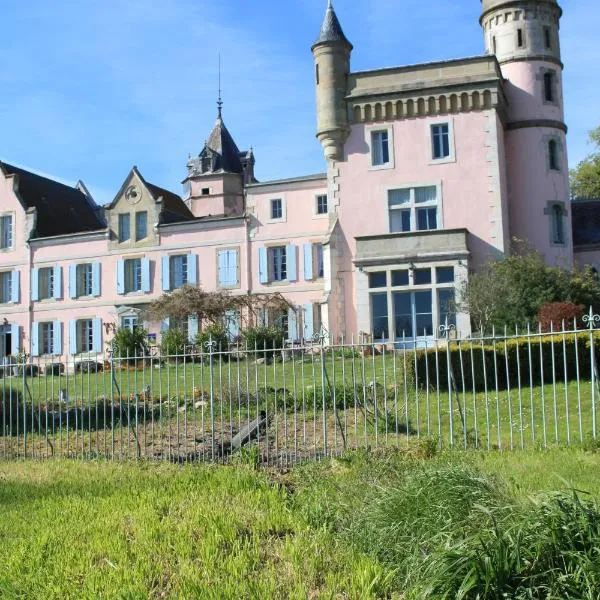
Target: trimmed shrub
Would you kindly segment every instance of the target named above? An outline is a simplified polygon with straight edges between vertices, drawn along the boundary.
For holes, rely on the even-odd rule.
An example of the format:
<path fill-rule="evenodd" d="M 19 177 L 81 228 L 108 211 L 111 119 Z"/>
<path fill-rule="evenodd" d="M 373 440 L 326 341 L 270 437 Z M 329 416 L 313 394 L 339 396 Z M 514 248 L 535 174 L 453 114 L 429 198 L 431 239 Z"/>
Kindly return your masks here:
<path fill-rule="evenodd" d="M 284 333 L 282 329 L 277 327 L 253 327 L 242 331 L 242 339 L 249 351 L 257 350 L 257 358 L 263 357 L 266 351 L 267 356 L 272 357 L 275 353 L 283 348 L 284 340 Z"/>
<path fill-rule="evenodd" d="M 175 358 L 176 355 L 183 355 L 188 344 L 188 340 L 184 332 L 179 329 L 170 329 L 167 331 L 163 332 L 160 346 L 162 355 L 166 358 Z"/>
<path fill-rule="evenodd" d="M 582 304 L 575 304 L 571 302 L 556 302 L 543 305 L 540 310 L 538 317 L 538 321 L 541 327 L 543 332 L 556 331 L 560 331 L 563 327 L 563 322 L 565 328 L 570 329 L 576 321 L 579 325 L 581 317 L 585 314 L 587 308 Z"/>
<path fill-rule="evenodd" d="M 120 328 L 116 331 L 111 343 L 113 351 L 114 358 L 126 358 L 133 362 L 137 358 L 146 356 L 149 350 L 148 345 L 148 332 L 144 329 L 140 327 L 136 327 L 132 329 L 126 328 Z"/>

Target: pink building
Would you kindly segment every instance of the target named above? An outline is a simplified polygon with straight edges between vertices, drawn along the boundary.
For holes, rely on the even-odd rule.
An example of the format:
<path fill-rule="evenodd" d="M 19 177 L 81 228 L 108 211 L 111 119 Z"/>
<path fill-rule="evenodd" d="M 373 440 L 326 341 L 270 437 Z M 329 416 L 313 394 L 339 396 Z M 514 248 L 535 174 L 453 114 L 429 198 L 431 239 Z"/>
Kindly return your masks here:
<path fill-rule="evenodd" d="M 183 197 L 146 181 L 135 166 L 110 205 L 98 208 L 82 183 L 74 189 L 7 164 L 0 164 L 0 358 L 24 352 L 75 360 L 89 352 L 103 353 L 116 327 L 135 327 L 149 301 L 189 283 L 207 290 L 228 289 L 234 294 L 281 293 L 296 307 L 287 314 L 264 314 L 262 322 L 282 324 L 290 340 L 308 339 L 321 327 L 336 337 L 418 342 L 441 335 L 440 326 L 449 322 L 468 335 L 469 315 L 452 313 L 453 298 L 472 270 L 509 252 L 512 237 L 528 240 L 552 264 L 572 266 L 573 256 L 559 38 L 560 8 L 555 0 L 482 0 L 481 24 L 486 46 L 482 56 L 362 72 L 350 71 L 352 48 L 329 1 L 321 33 L 313 46 L 317 108 L 317 135 L 325 151 L 326 173 L 259 183 L 254 177 L 254 153 L 239 150 L 223 122 L 220 103 L 216 125 L 200 155 L 188 162 Z M 192 339 L 200 326 L 193 316 L 185 323 L 145 323 L 154 340 L 167 327 L 184 328 Z M 229 315 L 231 336 L 237 335 L 239 315 Z"/>

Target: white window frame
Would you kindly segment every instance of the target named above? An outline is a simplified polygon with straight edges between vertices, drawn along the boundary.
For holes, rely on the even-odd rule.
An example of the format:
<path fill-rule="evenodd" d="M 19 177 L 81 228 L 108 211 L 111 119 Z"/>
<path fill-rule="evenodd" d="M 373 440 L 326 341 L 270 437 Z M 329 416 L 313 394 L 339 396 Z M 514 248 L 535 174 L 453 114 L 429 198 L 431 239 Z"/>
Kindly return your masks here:
<path fill-rule="evenodd" d="M 282 193 L 281 195 L 269 197 L 266 202 L 267 218 L 267 223 L 279 223 L 286 222 L 287 218 L 287 212 L 286 201 L 285 197 Z M 282 216 L 279 218 L 271 219 L 272 213 L 272 202 L 276 200 L 281 200 L 281 206 Z"/>
<path fill-rule="evenodd" d="M 78 319 L 76 322 L 76 328 L 77 354 L 85 354 L 93 352 L 94 346 L 94 323 L 93 319 Z M 87 348 L 84 348 L 84 342 L 87 338 Z"/>
<path fill-rule="evenodd" d="M 426 132 L 428 143 L 428 150 L 427 160 L 428 164 L 433 165 L 446 164 L 456 162 L 455 142 L 454 123 L 454 119 L 450 118 L 446 118 L 444 119 L 431 119 L 426 122 Z M 433 126 L 448 125 L 449 156 L 440 158 L 433 158 Z"/>
<path fill-rule="evenodd" d="M 142 292 L 143 275 L 142 273 L 143 269 L 142 258 L 138 257 L 132 257 L 130 258 L 124 259 L 124 280 L 123 284 L 124 290 L 124 294 L 137 294 Z M 136 262 L 137 266 L 133 264 L 130 268 L 133 272 L 129 274 L 129 283 L 133 283 L 137 289 L 129 289 L 127 285 L 128 281 L 128 265 L 133 263 Z"/>
<path fill-rule="evenodd" d="M 5 283 L 0 284 L 0 305 L 5 304 L 10 304 L 12 301 L 12 282 L 13 280 L 12 271 L 0 271 L 0 277 L 5 278 Z M 2 292 L 5 288 L 7 292 L 7 298 L 3 300 L 2 297 Z"/>
<path fill-rule="evenodd" d="M 120 329 L 128 329 L 132 331 L 139 327 L 139 316 L 136 314 L 130 314 L 121 316 L 120 321 Z"/>
<path fill-rule="evenodd" d="M 49 322 L 40 322 L 38 325 L 38 347 L 40 356 L 50 356 L 55 354 L 54 343 L 54 329 L 55 323 L 51 321 Z M 50 342 L 46 347 L 46 342 Z"/>
<path fill-rule="evenodd" d="M 54 299 L 55 284 L 54 277 L 55 270 L 54 267 L 42 267 L 38 269 L 38 297 L 39 301 L 50 300 Z M 47 275 L 48 279 L 45 286 L 42 284 L 44 275 Z M 47 295 L 43 296 L 43 291 L 46 287 Z"/>
<path fill-rule="evenodd" d="M 174 254 L 169 256 L 169 280 L 170 289 L 173 290 L 180 289 L 188 283 L 189 279 L 189 254 Z M 174 261 L 179 258 L 181 258 L 184 260 L 185 264 L 184 282 L 180 285 L 175 285 L 175 274 Z"/>
<path fill-rule="evenodd" d="M 429 231 L 438 231 L 444 229 L 443 214 L 443 203 L 442 184 L 440 180 L 435 182 L 420 182 L 416 183 L 400 184 L 384 188 L 385 192 L 385 197 L 388 219 L 388 233 L 403 233 L 401 232 L 392 232 L 391 228 L 392 224 L 391 215 L 391 210 L 411 210 L 411 233 L 425 233 Z M 429 208 L 435 205 L 427 203 L 416 203 L 414 200 L 415 196 L 414 189 L 423 187 L 436 187 L 437 224 L 437 228 L 432 230 L 419 230 L 417 227 L 417 208 Z M 391 209 L 389 203 L 389 192 L 393 190 L 400 190 L 403 189 L 410 189 L 410 202 L 405 205 L 399 205 L 398 208 Z"/>
<path fill-rule="evenodd" d="M 288 281 L 288 266 L 287 245 L 276 245 L 267 247 L 268 275 L 269 273 L 269 283 L 280 283 Z M 278 279 L 274 278 L 275 267 L 275 263 L 274 252 L 277 249 L 283 249 L 283 258 L 282 263 L 285 262 L 285 277 Z"/>
<path fill-rule="evenodd" d="M 88 298 L 93 296 L 93 279 L 94 275 L 93 270 L 93 263 L 80 263 L 76 265 L 76 298 Z"/>
<path fill-rule="evenodd" d="M 393 126 L 377 125 L 372 125 L 365 128 L 365 133 L 366 137 L 365 141 L 368 147 L 368 157 L 369 165 L 368 170 L 373 171 L 393 169 L 395 168 L 395 155 L 394 132 Z M 380 131 L 387 131 L 388 137 L 389 161 L 381 165 L 373 165 L 373 134 Z"/>
<path fill-rule="evenodd" d="M 329 201 L 329 197 L 327 193 L 320 193 L 315 195 L 314 200 L 314 209 L 313 216 L 317 218 L 327 218 L 329 214 L 329 208 L 330 210 Z M 326 206 L 327 210 L 323 213 L 319 213 L 319 199 L 323 197 L 327 198 L 326 199 Z"/>
<path fill-rule="evenodd" d="M 0 213 L 0 241 L 2 240 L 5 234 L 3 229 L 2 224 L 5 218 L 10 218 L 10 244 L 4 247 L 0 245 L 0 252 L 7 252 L 13 250 L 15 246 L 15 214 L 11 212 Z"/>

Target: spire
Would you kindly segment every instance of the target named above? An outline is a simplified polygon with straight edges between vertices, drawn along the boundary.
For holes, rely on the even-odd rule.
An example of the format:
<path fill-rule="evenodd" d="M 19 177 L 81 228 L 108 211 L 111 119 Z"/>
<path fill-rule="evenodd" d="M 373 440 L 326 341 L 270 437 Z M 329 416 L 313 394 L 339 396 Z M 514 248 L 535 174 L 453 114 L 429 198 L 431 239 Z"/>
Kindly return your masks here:
<path fill-rule="evenodd" d="M 222 92 L 221 87 L 221 56 L 219 53 L 218 66 L 218 99 L 217 103 L 218 111 L 218 119 L 222 119 L 222 110 L 223 104 L 221 92 Z"/>
<path fill-rule="evenodd" d="M 325 16 L 319 36 L 313 46 L 323 43 L 340 42 L 347 45 L 350 49 L 354 49 L 352 45 L 346 37 L 333 7 L 332 0 L 328 0 L 328 4 Z"/>

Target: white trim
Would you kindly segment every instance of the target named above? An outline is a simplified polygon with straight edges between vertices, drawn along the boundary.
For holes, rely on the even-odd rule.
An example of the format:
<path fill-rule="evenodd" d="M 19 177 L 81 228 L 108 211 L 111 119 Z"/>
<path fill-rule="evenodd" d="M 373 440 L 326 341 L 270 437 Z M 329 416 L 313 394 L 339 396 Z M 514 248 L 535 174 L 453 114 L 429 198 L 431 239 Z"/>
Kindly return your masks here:
<path fill-rule="evenodd" d="M 265 222 L 270 224 L 275 223 L 283 223 L 287 221 L 287 206 L 285 194 L 280 194 L 278 195 L 271 196 L 266 199 L 266 203 L 267 219 L 265 219 Z M 282 216 L 275 219 L 271 218 L 272 210 L 272 202 L 276 200 L 280 200 L 281 204 Z"/>
<path fill-rule="evenodd" d="M 414 228 L 411 228 L 411 232 L 417 232 L 436 231 L 444 229 L 443 208 L 443 184 L 440 179 L 435 181 L 423 181 L 415 183 L 400 183 L 396 185 L 386 186 L 382 189 L 385 191 L 385 197 L 388 225 L 388 233 L 391 233 L 391 224 L 389 204 L 389 192 L 392 190 L 426 187 L 436 187 L 437 209 L 438 207 L 437 220 L 437 228 L 434 230 L 418 230 L 416 227 L 416 218 L 414 221 Z M 412 203 L 406 207 L 410 207 L 413 213 L 415 212 L 416 203 Z M 412 221 L 413 214 L 411 216 Z"/>
<path fill-rule="evenodd" d="M 383 124 L 374 124 L 365 127 L 365 142 L 368 147 L 368 155 L 369 165 L 368 170 L 371 171 L 387 170 L 395 168 L 395 155 L 394 132 L 393 124 L 387 125 Z M 372 162 L 373 158 L 372 145 L 372 134 L 379 131 L 388 131 L 388 140 L 389 162 L 381 165 L 373 165 Z"/>
<path fill-rule="evenodd" d="M 446 118 L 438 118 L 426 120 L 426 131 L 428 143 L 428 147 L 427 164 L 432 165 L 447 164 L 456 162 L 454 123 L 454 119 L 449 116 Z M 449 148 L 450 152 L 449 156 L 437 159 L 433 158 L 433 134 L 432 127 L 438 125 L 444 125 L 444 123 L 448 125 Z"/>
<path fill-rule="evenodd" d="M 314 194 L 313 199 L 313 213 L 312 215 L 313 219 L 326 219 L 329 217 L 330 209 L 330 200 L 329 195 L 326 190 L 324 193 L 318 193 Z M 327 211 L 324 213 L 318 213 L 318 198 L 326 195 L 327 199 Z"/>
<path fill-rule="evenodd" d="M 4 248 L 0 248 L 0 253 L 6 253 L 14 251 L 16 248 L 15 237 L 16 239 L 16 211 L 4 211 L 0 213 L 0 218 L 10 216 L 11 218 L 11 245 Z"/>

